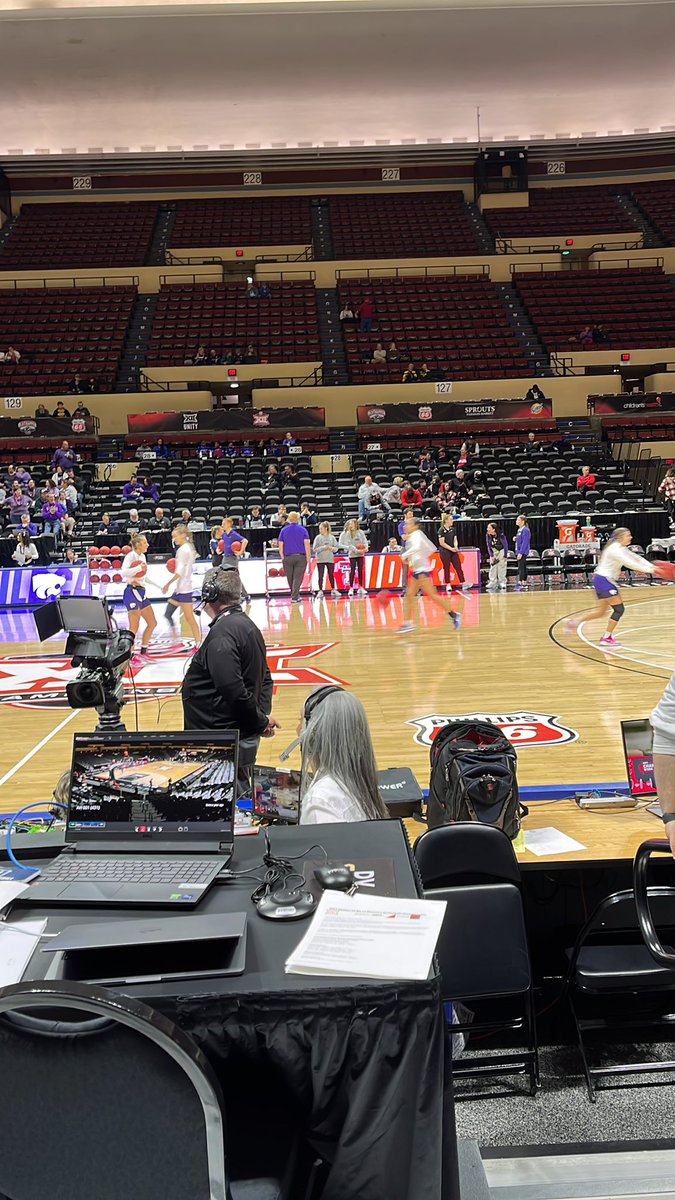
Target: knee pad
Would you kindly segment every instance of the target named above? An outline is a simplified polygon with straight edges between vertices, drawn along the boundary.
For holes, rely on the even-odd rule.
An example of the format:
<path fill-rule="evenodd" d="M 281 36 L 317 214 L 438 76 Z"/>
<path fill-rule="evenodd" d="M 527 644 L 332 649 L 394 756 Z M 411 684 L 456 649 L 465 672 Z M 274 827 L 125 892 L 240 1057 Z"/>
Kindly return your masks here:
<path fill-rule="evenodd" d="M 618 622 L 624 614 L 625 610 L 625 606 L 622 602 L 618 604 L 612 605 L 612 616 L 613 620 Z"/>

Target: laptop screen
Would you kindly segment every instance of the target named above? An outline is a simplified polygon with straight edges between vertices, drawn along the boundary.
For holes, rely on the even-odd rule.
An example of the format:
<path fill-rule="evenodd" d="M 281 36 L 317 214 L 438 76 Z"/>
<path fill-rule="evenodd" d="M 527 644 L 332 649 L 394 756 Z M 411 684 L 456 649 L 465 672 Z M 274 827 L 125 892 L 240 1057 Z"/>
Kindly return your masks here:
<path fill-rule="evenodd" d="M 75 735 L 74 741 L 67 832 L 67 839 L 136 837 L 160 841 L 180 837 L 214 837 L 232 834 L 238 739 L 237 733 L 206 734 L 187 732 L 183 733 Z"/>
<path fill-rule="evenodd" d="M 300 813 L 300 791 L 301 773 L 296 770 L 256 765 L 254 769 L 253 812 L 259 817 L 278 820 L 293 824 L 299 823 Z"/>
<path fill-rule="evenodd" d="M 627 775 L 631 795 L 635 797 L 652 796 L 658 795 L 655 783 L 652 750 L 653 731 L 649 719 L 639 719 L 622 721 L 621 726 Z"/>

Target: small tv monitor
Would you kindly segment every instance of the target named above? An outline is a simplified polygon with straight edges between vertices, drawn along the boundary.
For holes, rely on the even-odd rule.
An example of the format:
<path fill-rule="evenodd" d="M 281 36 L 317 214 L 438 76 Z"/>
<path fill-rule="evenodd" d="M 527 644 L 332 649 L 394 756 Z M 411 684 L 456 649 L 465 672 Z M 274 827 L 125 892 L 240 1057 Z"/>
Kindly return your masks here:
<path fill-rule="evenodd" d="M 300 791 L 301 771 L 255 764 L 253 778 L 253 813 L 260 818 L 291 824 L 298 824 L 300 817 Z"/>

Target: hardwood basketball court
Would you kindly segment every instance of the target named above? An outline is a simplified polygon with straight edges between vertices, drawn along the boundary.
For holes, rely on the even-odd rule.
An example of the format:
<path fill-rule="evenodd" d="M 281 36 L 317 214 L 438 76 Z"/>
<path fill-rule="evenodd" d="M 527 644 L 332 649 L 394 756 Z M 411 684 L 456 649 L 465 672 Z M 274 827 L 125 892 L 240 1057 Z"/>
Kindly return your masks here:
<path fill-rule="evenodd" d="M 283 601 L 254 601 L 249 613 L 263 631 L 276 684 L 273 712 L 283 727 L 273 740 L 263 743 L 260 760 L 272 764 L 294 735 L 303 701 L 313 687 L 335 680 L 352 688 L 364 702 L 371 723 L 379 767 L 410 765 L 424 788 L 428 784 L 429 740 L 434 726 L 450 715 L 481 714 L 498 718 L 518 746 L 520 785 L 547 784 L 580 785 L 626 781 L 619 722 L 623 718 L 648 716 L 675 667 L 672 631 L 675 614 L 675 589 L 666 585 L 625 589 L 626 615 L 620 626 L 622 646 L 607 652 L 596 647 L 602 629 L 599 623 L 582 623 L 576 633 L 565 632 L 564 618 L 593 608 L 593 594 L 588 589 L 468 596 L 462 630 L 456 633 L 442 611 L 423 599 L 419 603 L 416 633 L 400 636 L 395 631 L 402 618 L 402 601 L 398 595 L 382 606 L 375 599 L 304 601 L 297 607 Z M 65 699 L 65 682 L 73 673 L 59 640 L 42 645 L 34 640 L 32 616 L 9 610 L 0 615 L 3 654 L 0 660 L 0 811 L 12 811 L 31 801 L 47 801 L 60 774 L 69 767 L 73 733 L 93 730 L 96 721 L 93 711 L 71 711 Z M 154 657 L 135 674 L 136 703 L 131 688 L 123 716 L 128 728 L 154 729 L 179 730 L 183 722 L 178 688 L 190 658 L 169 653 Z M 656 837 L 659 829 L 642 817 Z M 297 751 L 289 765 L 300 763 Z"/>

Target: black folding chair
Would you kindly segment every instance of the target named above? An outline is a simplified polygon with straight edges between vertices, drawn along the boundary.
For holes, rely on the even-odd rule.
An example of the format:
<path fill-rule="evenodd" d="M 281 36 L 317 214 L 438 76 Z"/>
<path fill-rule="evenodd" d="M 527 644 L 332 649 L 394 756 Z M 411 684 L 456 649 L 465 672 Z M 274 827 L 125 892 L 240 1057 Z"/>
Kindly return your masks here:
<path fill-rule="evenodd" d="M 0 1156 L 0 1193 L 11 1200 L 118 1200 L 122 1197 L 159 1197 L 166 1200 L 282 1200 L 286 1193 L 278 1178 L 247 1178 L 239 1183 L 229 1178 L 225 1137 L 226 1125 L 220 1086 L 208 1062 L 190 1037 L 162 1014 L 137 1001 L 102 988 L 71 982 L 29 982 L 0 989 L 0 1075 L 6 1102 L 3 1113 L 3 1150 Z"/>
<path fill-rule="evenodd" d="M 652 853 L 670 853 L 669 843 L 649 840 L 638 849 L 634 865 L 634 887 L 606 896 L 596 907 L 583 926 L 572 949 L 568 951 L 569 968 L 566 980 L 566 992 L 574 1022 L 590 1101 L 596 1102 L 600 1079 L 675 1071 L 675 1060 L 653 1059 L 649 1061 L 606 1062 L 602 1054 L 602 1045 L 640 1043 L 649 1037 L 672 1037 L 672 993 L 675 989 L 675 953 L 670 945 L 663 945 L 656 932 L 654 916 L 661 927 L 675 932 L 675 886 L 646 887 L 647 860 Z M 591 1049 L 599 1050 L 598 1065 L 591 1065 Z"/>
<path fill-rule="evenodd" d="M 453 1073 L 459 1076 L 528 1075 L 533 1096 L 540 1082 L 531 967 L 521 891 L 520 869 L 509 837 L 494 826 L 467 822 L 443 826 L 425 832 L 416 842 L 414 850 L 426 898 L 446 900 L 446 912 L 437 948 L 444 999 L 470 1005 L 481 1002 L 491 1013 L 484 1021 L 452 1025 L 452 1032 L 473 1035 L 522 1032 L 525 1049 L 484 1055 L 473 1052 L 453 1062 Z"/>

